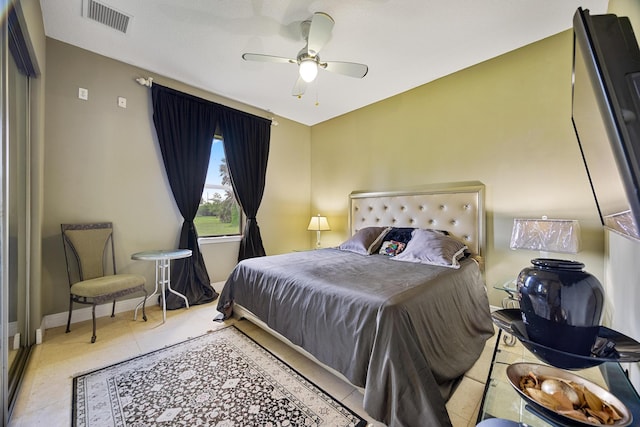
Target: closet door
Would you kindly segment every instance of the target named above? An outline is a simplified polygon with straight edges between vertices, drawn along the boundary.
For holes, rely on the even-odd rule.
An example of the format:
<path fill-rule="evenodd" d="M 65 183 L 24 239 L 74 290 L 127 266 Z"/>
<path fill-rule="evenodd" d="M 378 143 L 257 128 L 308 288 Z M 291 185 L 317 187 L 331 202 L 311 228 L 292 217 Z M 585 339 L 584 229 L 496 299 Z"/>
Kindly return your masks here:
<path fill-rule="evenodd" d="M 8 86 L 7 65 L 8 52 L 7 37 L 7 26 L 3 23 L 1 27 L 0 40 L 0 120 L 2 126 L 0 136 L 0 329 L 1 333 L 0 348 L 2 363 L 2 368 L 0 378 L 0 397 L 2 401 L 2 413 L 0 417 L 1 425 L 6 425 L 8 420 L 8 369 L 9 365 L 8 358 L 8 293 L 8 271 L 7 267 L 8 261 L 8 237 L 7 233 L 8 219 L 5 213 L 5 207 L 8 202 L 5 192 L 8 173 L 6 169 L 7 162 L 8 142 L 7 106 L 8 102 L 7 90 Z"/>
<path fill-rule="evenodd" d="M 2 124 L 0 163 L 0 290 L 0 321 L 2 333 L 2 380 L 3 424 L 7 424 L 24 370 L 31 345 L 28 320 L 30 269 L 29 259 L 30 225 L 31 218 L 30 205 L 31 195 L 30 182 L 30 77 L 35 75 L 21 27 L 14 6 L 10 5 L 6 20 L 2 24 L 2 31 L 0 51 L 1 78 L 0 87 L 1 102 L 0 113 Z"/>
<path fill-rule="evenodd" d="M 14 57 L 10 54 L 8 60 L 8 97 L 9 101 L 8 116 L 9 131 L 8 136 L 8 160 L 7 164 L 8 180 L 7 184 L 8 244 L 8 360 L 9 399 L 11 404 L 23 369 L 28 345 L 27 313 L 28 301 L 28 276 L 29 268 L 28 257 L 29 249 L 28 245 L 30 212 L 28 203 L 30 191 L 29 186 L 30 165 L 29 158 L 29 77 L 22 73 L 15 62 Z"/>

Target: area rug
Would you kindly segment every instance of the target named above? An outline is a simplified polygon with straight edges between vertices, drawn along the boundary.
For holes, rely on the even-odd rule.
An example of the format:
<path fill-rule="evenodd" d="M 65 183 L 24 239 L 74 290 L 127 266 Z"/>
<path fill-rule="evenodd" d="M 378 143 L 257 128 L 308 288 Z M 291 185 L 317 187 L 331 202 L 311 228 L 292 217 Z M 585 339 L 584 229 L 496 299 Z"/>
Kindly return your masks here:
<path fill-rule="evenodd" d="M 251 426 L 342 426 L 365 427 L 365 421 L 292 368 L 233 326 L 229 327 L 101 369 L 73 377 L 73 394 L 72 425 L 77 427 L 126 426 L 210 426 L 214 427 Z"/>

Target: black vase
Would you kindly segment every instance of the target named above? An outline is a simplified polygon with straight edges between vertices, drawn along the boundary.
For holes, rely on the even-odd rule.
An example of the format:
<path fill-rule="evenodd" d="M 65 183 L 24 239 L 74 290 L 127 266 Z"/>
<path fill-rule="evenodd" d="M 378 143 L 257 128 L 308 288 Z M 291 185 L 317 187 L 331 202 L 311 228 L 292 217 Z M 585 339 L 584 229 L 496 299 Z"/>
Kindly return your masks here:
<path fill-rule="evenodd" d="M 604 299 L 603 287 L 595 277 L 584 270 L 584 264 L 574 261 L 543 258 L 531 259 L 532 267 L 524 268 L 518 276 L 517 285 L 520 295 L 520 309 L 527 334 L 530 340 L 551 348 L 578 355 L 589 355 L 594 344 L 598 334 Z"/>

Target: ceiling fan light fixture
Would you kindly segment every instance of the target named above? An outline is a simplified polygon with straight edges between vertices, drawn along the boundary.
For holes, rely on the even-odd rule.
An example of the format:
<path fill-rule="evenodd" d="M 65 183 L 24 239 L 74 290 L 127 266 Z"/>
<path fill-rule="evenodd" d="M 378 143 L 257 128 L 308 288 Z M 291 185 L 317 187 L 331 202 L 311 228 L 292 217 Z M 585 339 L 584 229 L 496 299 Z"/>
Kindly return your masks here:
<path fill-rule="evenodd" d="M 299 65 L 299 75 L 305 82 L 309 83 L 313 81 L 316 77 L 318 73 L 318 67 L 316 61 L 313 59 L 309 58 L 301 61 Z"/>
<path fill-rule="evenodd" d="M 322 62 L 319 55 L 321 50 L 330 39 L 334 23 L 333 18 L 324 12 L 315 12 L 311 19 L 301 22 L 301 35 L 307 44 L 296 54 L 295 59 L 285 57 L 252 53 L 243 53 L 242 59 L 249 61 L 285 63 L 298 65 L 298 71 L 299 75 L 290 94 L 299 98 L 304 94 L 308 84 L 315 81 L 320 68 L 327 71 L 356 78 L 363 78 L 368 72 L 368 65 L 356 63 L 337 61 L 330 61 Z"/>

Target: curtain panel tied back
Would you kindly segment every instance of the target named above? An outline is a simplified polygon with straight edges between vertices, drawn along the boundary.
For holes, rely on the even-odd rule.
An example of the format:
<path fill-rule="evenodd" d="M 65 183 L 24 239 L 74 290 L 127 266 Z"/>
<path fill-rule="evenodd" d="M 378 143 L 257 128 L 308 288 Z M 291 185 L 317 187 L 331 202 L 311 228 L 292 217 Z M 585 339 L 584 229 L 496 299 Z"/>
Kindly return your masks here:
<path fill-rule="evenodd" d="M 239 259 L 265 255 L 259 230 L 255 217 L 263 195 L 270 136 L 270 121 L 209 101 L 153 83 L 152 89 L 153 120 L 168 180 L 177 206 L 184 219 L 179 238 L 179 248 L 192 249 L 192 257 L 172 261 L 171 278 L 172 288 L 185 295 L 190 305 L 203 304 L 213 301 L 218 295 L 213 288 L 198 243 L 198 235 L 193 221 L 197 213 L 205 183 L 212 142 L 216 129 L 222 130 L 230 177 L 239 202 L 248 219 L 240 246 Z M 184 307 L 184 300 L 166 291 L 165 295 L 168 310 Z M 229 160 L 234 156 L 241 160 Z M 250 172 L 245 169 L 257 169 Z"/>
<path fill-rule="evenodd" d="M 222 112 L 220 125 L 223 138 L 230 142 L 224 144 L 224 149 L 231 180 L 235 195 L 246 216 L 246 222 L 238 256 L 238 261 L 249 258 L 262 256 L 266 256 L 256 216 L 264 193 L 269 147 L 271 124 L 269 120 L 264 119 L 256 120 L 255 116 L 241 113 L 228 109 Z"/>

